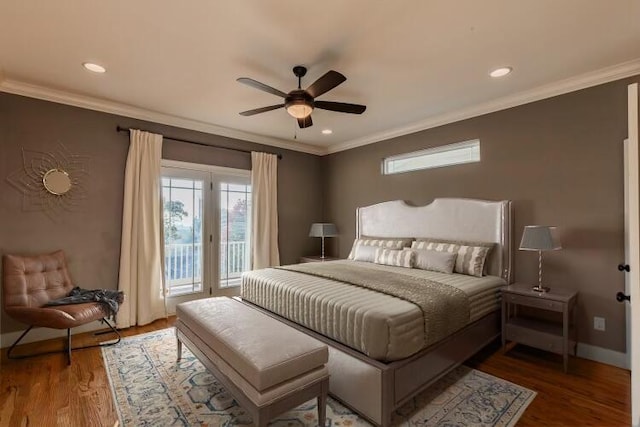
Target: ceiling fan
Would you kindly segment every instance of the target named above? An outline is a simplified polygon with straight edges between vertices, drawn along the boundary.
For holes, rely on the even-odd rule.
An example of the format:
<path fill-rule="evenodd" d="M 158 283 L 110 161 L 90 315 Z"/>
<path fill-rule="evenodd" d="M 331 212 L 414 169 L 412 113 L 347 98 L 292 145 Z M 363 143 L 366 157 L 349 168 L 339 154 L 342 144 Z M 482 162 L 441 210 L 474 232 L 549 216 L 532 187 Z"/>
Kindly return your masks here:
<path fill-rule="evenodd" d="M 296 119 L 300 128 L 306 128 L 312 126 L 311 112 L 316 108 L 344 113 L 361 114 L 366 110 L 366 106 L 362 105 L 338 102 L 324 101 L 318 101 L 314 99 L 331 90 L 346 81 L 346 77 L 340 73 L 330 70 L 312 84 L 305 91 L 301 87 L 301 78 L 306 75 L 307 68 L 299 65 L 293 68 L 293 73 L 298 79 L 298 88 L 286 93 L 250 78 L 243 77 L 236 80 L 241 83 L 272 94 L 284 98 L 284 103 L 250 110 L 238 113 L 244 116 L 250 116 L 284 107 L 288 113 Z"/>

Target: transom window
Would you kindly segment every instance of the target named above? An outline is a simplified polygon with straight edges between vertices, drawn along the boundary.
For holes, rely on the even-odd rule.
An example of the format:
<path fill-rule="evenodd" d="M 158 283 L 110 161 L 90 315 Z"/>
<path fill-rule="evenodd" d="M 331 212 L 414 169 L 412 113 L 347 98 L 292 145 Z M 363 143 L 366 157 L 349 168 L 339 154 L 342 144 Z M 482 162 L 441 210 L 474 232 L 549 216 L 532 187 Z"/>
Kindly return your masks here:
<path fill-rule="evenodd" d="M 427 149 L 409 153 L 388 157 L 383 159 L 382 168 L 382 172 L 386 175 L 447 166 L 476 162 L 480 162 L 480 141 L 477 139 Z"/>

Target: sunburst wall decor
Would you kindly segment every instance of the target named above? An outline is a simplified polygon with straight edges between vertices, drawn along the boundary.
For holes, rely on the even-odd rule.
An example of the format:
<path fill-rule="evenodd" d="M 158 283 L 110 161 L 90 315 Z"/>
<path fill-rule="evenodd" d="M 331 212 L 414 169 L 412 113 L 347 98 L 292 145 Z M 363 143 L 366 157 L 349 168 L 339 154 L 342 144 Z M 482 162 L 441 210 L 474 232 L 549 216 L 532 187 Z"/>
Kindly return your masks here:
<path fill-rule="evenodd" d="M 44 152 L 22 148 L 22 168 L 11 173 L 7 178 L 10 184 L 23 194 L 23 211 L 42 211 L 54 220 L 59 219 L 62 212 L 74 210 L 87 195 L 85 185 L 88 174 L 86 164 L 89 160 L 89 156 L 73 154 L 60 142 L 55 152 Z"/>

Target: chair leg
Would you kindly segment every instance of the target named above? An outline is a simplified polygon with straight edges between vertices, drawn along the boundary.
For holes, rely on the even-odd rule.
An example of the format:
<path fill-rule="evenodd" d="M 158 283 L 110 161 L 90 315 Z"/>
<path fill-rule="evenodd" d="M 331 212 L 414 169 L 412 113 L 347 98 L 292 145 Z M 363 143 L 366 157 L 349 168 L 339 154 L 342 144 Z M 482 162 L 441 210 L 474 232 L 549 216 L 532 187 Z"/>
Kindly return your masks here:
<path fill-rule="evenodd" d="M 7 357 L 10 359 L 20 359 L 25 357 L 18 356 L 13 356 L 12 353 L 15 348 L 19 343 L 27 334 L 33 327 L 34 326 L 29 326 L 29 328 L 23 332 L 20 336 L 10 347 L 7 352 Z"/>
<path fill-rule="evenodd" d="M 117 338 L 115 341 L 73 348 L 71 344 L 71 338 L 70 327 L 67 331 L 67 337 L 65 349 L 61 351 L 60 350 L 24 355 L 13 355 L 13 350 L 34 326 L 32 325 L 24 332 L 20 336 L 11 346 L 7 352 L 7 357 L 10 359 L 23 359 L 38 356 L 58 353 L 63 352 L 67 354 L 67 364 L 71 366 L 71 351 L 74 350 L 84 349 L 96 347 L 101 347 L 115 345 L 121 341 L 121 336 L 117 329 L 105 318 L 101 319 L 101 321 L 106 324 L 111 330 L 107 332 L 116 334 Z"/>
<path fill-rule="evenodd" d="M 71 364 L 71 339 L 70 328 L 68 328 L 67 331 L 67 349 L 66 347 L 67 353 L 67 365 L 70 366 Z"/>
<path fill-rule="evenodd" d="M 119 332 L 122 329 L 118 329 L 118 328 L 113 326 L 108 322 L 106 318 L 102 319 L 101 322 L 108 324 L 111 330 L 107 330 L 95 332 L 94 335 L 95 336 L 103 335 L 112 333 L 114 330 Z"/>
<path fill-rule="evenodd" d="M 113 345 L 118 344 L 121 340 L 121 336 L 118 330 L 105 318 L 104 318 L 100 321 L 107 324 L 107 325 L 112 330 L 107 332 L 113 332 L 117 337 L 116 341 L 96 344 L 91 345 L 72 348 L 72 350 L 76 350 L 83 349 L 98 347 L 104 347 Z"/>
<path fill-rule="evenodd" d="M 113 333 L 117 335 L 117 340 L 113 342 L 101 343 L 100 346 L 109 346 L 114 345 L 120 342 L 122 337 L 121 336 L 117 328 L 109 322 L 107 318 L 103 318 L 102 321 L 107 324 Z"/>

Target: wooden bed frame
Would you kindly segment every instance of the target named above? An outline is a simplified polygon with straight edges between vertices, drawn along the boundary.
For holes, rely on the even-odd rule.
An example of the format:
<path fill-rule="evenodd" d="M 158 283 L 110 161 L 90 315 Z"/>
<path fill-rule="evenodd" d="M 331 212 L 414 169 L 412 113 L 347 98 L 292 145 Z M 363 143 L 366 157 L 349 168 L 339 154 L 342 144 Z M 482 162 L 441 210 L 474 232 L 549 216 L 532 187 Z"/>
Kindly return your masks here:
<path fill-rule="evenodd" d="M 326 343 L 329 347 L 330 394 L 371 422 L 379 426 L 386 427 L 390 425 L 392 413 L 406 402 L 466 360 L 500 335 L 500 311 L 492 312 L 445 339 L 408 358 L 389 363 L 385 363 L 372 359 L 357 351 L 253 304 L 246 303 Z M 512 283 L 512 209 L 510 200 L 497 202 L 467 199 L 436 199 L 429 205 L 421 207 L 412 207 L 401 201 L 386 202 L 356 209 L 357 236 L 396 237 L 431 237 L 451 240 L 493 242 L 497 245 L 489 259 L 488 274 L 503 277 L 507 283 Z"/>

